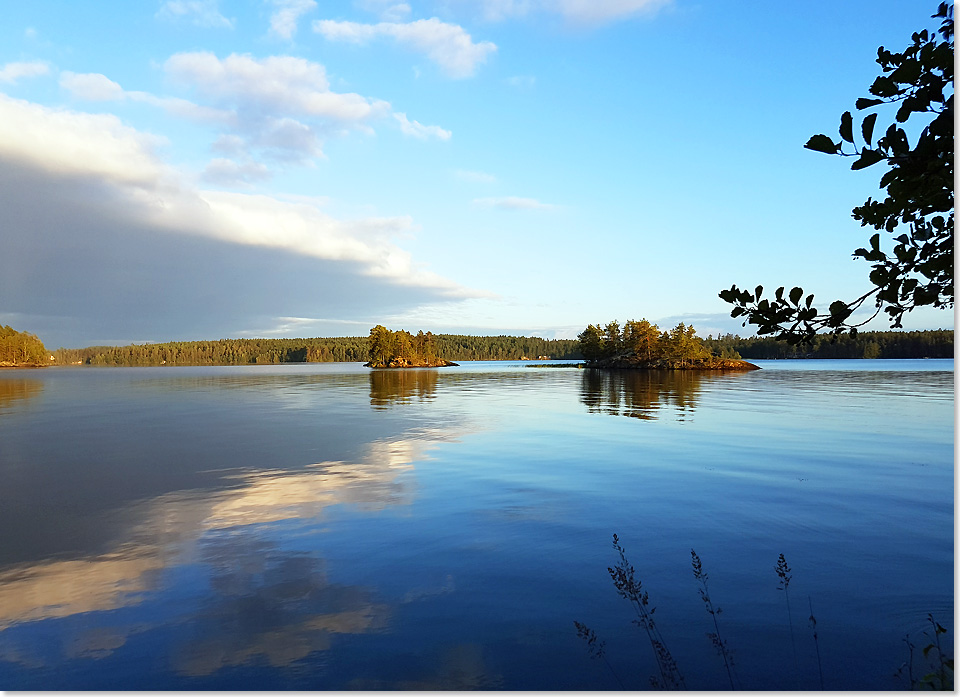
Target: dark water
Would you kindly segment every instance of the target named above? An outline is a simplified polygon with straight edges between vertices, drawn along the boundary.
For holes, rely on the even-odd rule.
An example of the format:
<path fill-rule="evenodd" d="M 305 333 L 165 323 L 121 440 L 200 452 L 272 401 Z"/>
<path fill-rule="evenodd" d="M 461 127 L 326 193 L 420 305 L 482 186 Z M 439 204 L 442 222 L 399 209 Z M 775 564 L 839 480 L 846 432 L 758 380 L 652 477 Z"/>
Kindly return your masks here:
<path fill-rule="evenodd" d="M 817 689 L 817 647 L 827 689 L 898 689 L 909 685 L 892 677 L 907 657 L 906 634 L 922 649 L 929 612 L 951 630 L 942 641 L 953 652 L 954 432 L 953 360 L 910 361 L 770 361 L 748 374 L 603 374 L 573 369 L 527 368 L 520 363 L 471 363 L 440 370 L 371 372 L 355 364 L 196 368 L 56 369 L 0 372 L 0 689 L 551 689 L 643 689 L 656 670 L 649 644 L 605 570 L 617 560 L 610 537 L 617 532 L 656 610 L 657 623 L 691 689 L 727 689 L 727 671 L 704 634 L 713 630 L 690 569 L 690 548 L 699 553 L 743 689 Z M 591 659 L 573 621 L 585 622 L 605 641 L 607 663 Z M 781 552 L 793 571 L 787 594 L 779 590 L 774 566 Z M 808 624 L 811 604 L 816 617 L 819 648 Z"/>

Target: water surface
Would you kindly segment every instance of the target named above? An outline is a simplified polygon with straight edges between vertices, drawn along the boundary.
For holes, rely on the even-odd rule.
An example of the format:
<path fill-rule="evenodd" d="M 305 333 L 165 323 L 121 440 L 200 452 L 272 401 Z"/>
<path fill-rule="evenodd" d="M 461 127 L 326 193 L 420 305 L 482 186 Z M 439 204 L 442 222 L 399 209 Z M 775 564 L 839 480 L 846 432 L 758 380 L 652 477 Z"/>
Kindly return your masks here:
<path fill-rule="evenodd" d="M 691 689 L 726 689 L 728 675 L 704 634 L 713 630 L 690 569 L 690 548 L 702 558 L 724 635 L 735 654 L 738 685 L 746 689 L 812 689 L 819 686 L 818 648 L 827 689 L 897 689 L 908 685 L 891 677 L 907 656 L 904 634 L 923 646 L 927 612 L 953 628 L 953 360 L 755 361 L 765 369 L 748 373 L 614 373 L 524 366 L 522 362 L 475 362 L 438 370 L 370 371 L 355 363 L 232 367 L 6 370 L 0 378 L 0 689 L 590 689 L 645 688 L 655 668 L 649 646 L 605 571 L 616 559 L 610 536 L 617 532 L 656 610 L 658 623 Z M 608 664 L 591 659 L 572 622 L 585 622 L 605 641 Z M 773 566 L 782 552 L 791 566 L 790 615 Z M 811 606 L 816 616 L 819 648 L 807 623 Z"/>

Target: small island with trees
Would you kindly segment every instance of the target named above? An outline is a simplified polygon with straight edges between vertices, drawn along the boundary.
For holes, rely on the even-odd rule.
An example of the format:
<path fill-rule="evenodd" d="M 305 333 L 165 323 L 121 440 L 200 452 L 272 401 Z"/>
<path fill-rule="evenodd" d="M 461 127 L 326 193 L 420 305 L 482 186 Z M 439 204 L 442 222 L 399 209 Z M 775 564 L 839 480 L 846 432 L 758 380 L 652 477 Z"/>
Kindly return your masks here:
<path fill-rule="evenodd" d="M 363 366 L 374 368 L 411 368 L 457 366 L 458 364 L 438 357 L 432 333 L 420 331 L 415 337 L 405 330 L 390 331 L 380 324 L 371 329 L 368 341 L 368 349 L 369 361 Z"/>
<path fill-rule="evenodd" d="M 756 370 L 760 367 L 741 359 L 736 355 L 714 355 L 696 335 L 694 327 L 679 323 L 674 329 L 663 331 L 643 318 L 642 321 L 629 320 L 621 327 L 615 319 L 603 327 L 591 324 L 578 336 L 581 354 L 587 362 L 586 367 L 610 369 L 737 371 Z"/>
<path fill-rule="evenodd" d="M 52 359 L 41 340 L 35 335 L 25 332 L 20 332 L 6 325 L 0 325 L 0 367 L 10 368 L 43 367 L 49 364 Z"/>

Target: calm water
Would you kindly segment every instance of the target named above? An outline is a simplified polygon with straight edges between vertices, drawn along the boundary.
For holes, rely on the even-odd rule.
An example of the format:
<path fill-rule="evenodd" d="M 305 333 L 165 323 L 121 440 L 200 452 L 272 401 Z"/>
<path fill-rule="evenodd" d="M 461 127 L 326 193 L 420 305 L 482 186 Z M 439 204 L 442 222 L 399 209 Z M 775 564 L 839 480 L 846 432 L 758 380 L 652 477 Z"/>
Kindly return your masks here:
<path fill-rule="evenodd" d="M 572 623 L 585 622 L 606 642 L 606 658 L 626 688 L 644 689 L 655 668 L 649 645 L 605 570 L 616 561 L 610 535 L 617 532 L 654 606 L 660 628 L 691 689 L 728 688 L 725 668 L 704 634 L 712 630 L 689 565 L 691 547 L 700 555 L 743 689 L 818 688 L 817 650 L 807 619 L 813 607 L 827 689 L 895 689 L 908 686 L 892 677 L 907 655 L 905 634 L 923 647 L 927 612 L 952 629 L 944 641 L 953 651 L 954 421 L 953 361 L 757 361 L 765 369 L 745 374 L 614 374 L 480 362 L 439 370 L 372 372 L 355 364 L 188 368 L 56 369 L 0 372 L 0 689 L 618 689 L 605 662 L 591 659 Z M 773 568 L 781 552 L 792 569 L 789 612 Z"/>

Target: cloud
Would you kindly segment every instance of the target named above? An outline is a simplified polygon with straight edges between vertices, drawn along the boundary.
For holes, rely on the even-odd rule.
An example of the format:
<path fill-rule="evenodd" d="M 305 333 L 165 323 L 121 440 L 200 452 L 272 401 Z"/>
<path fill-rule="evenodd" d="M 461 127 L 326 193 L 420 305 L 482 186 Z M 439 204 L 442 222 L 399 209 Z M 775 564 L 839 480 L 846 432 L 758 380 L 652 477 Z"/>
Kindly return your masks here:
<path fill-rule="evenodd" d="M 535 199 L 511 196 L 505 197 L 496 197 L 478 198 L 473 200 L 474 203 L 482 206 L 499 208 L 505 210 L 547 210 L 556 208 L 556 205 L 543 203 Z"/>
<path fill-rule="evenodd" d="M 569 22 L 583 24 L 604 24 L 645 14 L 652 14 L 670 4 L 673 0 L 482 0 L 480 4 L 482 15 L 490 21 L 499 21 L 510 18 L 527 16 L 538 12 L 558 14 Z"/>
<path fill-rule="evenodd" d="M 68 71 L 62 71 L 60 78 L 60 86 L 72 93 L 75 97 L 92 101 L 118 101 L 126 98 L 126 93 L 120 85 L 101 74 L 79 74 Z"/>
<path fill-rule="evenodd" d="M 493 175 L 482 172 L 458 169 L 454 171 L 454 176 L 461 180 L 476 183 L 490 184 L 496 182 L 497 178 Z"/>
<path fill-rule="evenodd" d="M 388 102 L 351 93 L 332 92 L 324 66 L 306 59 L 288 56 L 273 56 L 261 59 L 245 54 L 232 54 L 222 59 L 208 51 L 173 54 L 163 66 L 172 82 L 190 88 L 198 101 L 207 104 L 212 113 L 230 113 L 234 120 L 232 145 L 234 152 L 240 152 L 241 145 L 246 152 L 259 149 L 274 160 L 303 161 L 322 156 L 321 134 L 349 130 L 372 131 L 370 124 L 389 115 L 392 111 Z"/>
<path fill-rule="evenodd" d="M 605 23 L 643 14 L 651 14 L 669 4 L 672 0 L 557 0 L 551 4 L 565 19 L 573 21 L 594 24 Z"/>
<path fill-rule="evenodd" d="M 259 60 L 247 54 L 233 54 L 221 60 L 209 52 L 177 53 L 167 60 L 164 66 L 166 72 L 174 80 L 192 87 L 208 98 L 253 114 L 291 113 L 308 115 L 348 123 L 366 120 L 380 116 L 389 110 L 389 104 L 379 100 L 371 100 L 356 94 L 331 92 L 324 66 L 304 59 L 288 56 L 274 56 Z"/>
<path fill-rule="evenodd" d="M 166 0 L 156 14 L 157 18 L 176 21 L 187 20 L 197 26 L 216 28 L 233 28 L 234 20 L 227 18 L 220 13 L 218 0 Z"/>
<path fill-rule="evenodd" d="M 317 4 L 314 0 L 268 0 L 276 8 L 270 19 L 270 33 L 283 39 L 290 40 L 297 31 L 297 23 L 300 17 L 316 8 Z"/>
<path fill-rule="evenodd" d="M 416 121 L 410 121 L 404 113 L 395 112 L 393 116 L 400 124 L 401 131 L 405 134 L 424 140 L 432 137 L 445 141 L 451 139 L 452 133 L 449 131 L 437 126 L 426 126 Z"/>
<path fill-rule="evenodd" d="M 212 145 L 214 152 L 247 159 L 262 156 L 274 161 L 304 163 L 323 156 L 321 135 L 325 133 L 341 133 L 351 130 L 372 132 L 371 124 L 393 113 L 388 102 L 351 93 L 338 93 L 331 90 L 324 66 L 301 58 L 276 56 L 258 59 L 248 55 L 233 54 L 223 59 L 207 52 L 173 54 L 163 66 L 172 81 L 191 90 L 200 103 L 177 97 L 159 97 L 146 92 L 126 90 L 118 83 L 101 74 L 61 72 L 60 86 L 76 98 L 91 101 L 135 101 L 156 106 L 179 118 L 217 126 L 232 132 L 221 134 Z M 398 112 L 393 114 L 404 134 L 423 139 L 432 137 L 444 140 L 450 139 L 450 132 L 437 126 L 426 126 Z M 217 163 L 208 180 L 224 182 L 223 163 Z"/>
<path fill-rule="evenodd" d="M 0 229 L 0 291 L 5 311 L 31 318 L 31 332 L 47 327 L 55 334 L 138 340 L 231 335 L 241 327 L 258 325 L 278 316 L 353 319 L 414 307 L 423 303 L 475 296 L 472 292 L 425 269 L 392 241 L 414 229 L 413 220 L 404 216 L 339 220 L 307 202 L 283 201 L 272 197 L 196 189 L 161 161 L 155 151 L 161 141 L 124 125 L 114 116 L 56 110 L 0 95 L 0 205 L 6 223 Z M 224 160 L 212 162 L 205 175 L 253 181 L 264 173 L 254 164 Z"/>
<path fill-rule="evenodd" d="M 404 2 L 395 2 L 395 0 L 357 0 L 356 5 L 366 11 L 376 14 L 382 21 L 389 22 L 400 22 L 406 20 L 410 15 L 412 11 L 410 5 Z"/>
<path fill-rule="evenodd" d="M 465 78 L 474 74 L 478 65 L 484 63 L 489 55 L 497 50 L 496 45 L 488 41 L 474 43 L 470 35 L 461 26 L 446 23 L 436 18 L 405 23 L 383 22 L 376 24 L 364 24 L 346 21 L 318 20 L 313 22 L 313 30 L 331 41 L 344 41 L 362 44 L 383 37 L 388 37 L 413 50 L 424 54 L 452 78 Z"/>
<path fill-rule="evenodd" d="M 228 111 L 201 106 L 187 100 L 173 97 L 158 97 L 148 93 L 139 91 L 127 91 L 120 85 L 101 74 L 92 73 L 80 74 L 64 70 L 60 76 L 59 84 L 76 98 L 89 101 L 122 101 L 127 100 L 147 103 L 165 110 L 172 115 L 203 123 L 214 123 L 229 124 L 235 121 L 233 114 Z"/>
<path fill-rule="evenodd" d="M 263 164 L 250 161 L 240 163 L 226 158 L 215 158 L 209 162 L 201 175 L 202 180 L 212 183 L 227 186 L 248 185 L 254 182 L 270 179 L 270 173 L 267 167 Z"/>
<path fill-rule="evenodd" d="M 48 74 L 51 71 L 49 65 L 43 61 L 27 61 L 25 62 L 13 62 L 5 64 L 0 70 L 0 83 L 14 84 L 22 78 L 27 78 L 36 77 Z"/>

